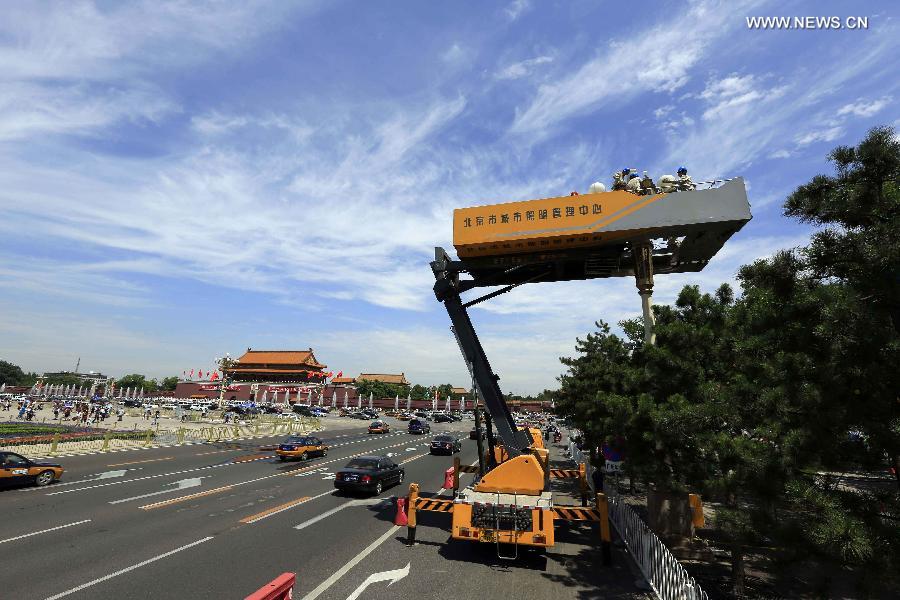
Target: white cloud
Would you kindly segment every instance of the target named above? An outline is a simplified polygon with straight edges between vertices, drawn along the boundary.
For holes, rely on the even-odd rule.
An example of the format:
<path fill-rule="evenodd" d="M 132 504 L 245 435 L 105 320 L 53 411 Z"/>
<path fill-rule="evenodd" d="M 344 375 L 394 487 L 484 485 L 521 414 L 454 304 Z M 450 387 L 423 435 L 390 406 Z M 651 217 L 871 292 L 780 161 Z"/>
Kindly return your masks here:
<path fill-rule="evenodd" d="M 674 164 L 686 164 L 696 179 L 734 176 L 747 168 L 758 158 L 771 156 L 784 146 L 786 138 L 793 139 L 799 148 L 817 141 L 832 141 L 842 134 L 839 122 L 831 119 L 837 110 L 827 105 L 840 101 L 842 106 L 847 101 L 835 98 L 839 91 L 861 79 L 871 80 L 879 70 L 885 70 L 896 50 L 892 41 L 895 31 L 889 28 L 852 45 L 828 71 L 798 71 L 789 79 L 765 85 L 762 76 L 728 75 L 726 83 L 707 85 L 703 117 L 698 127 L 670 137 L 668 151 L 660 164 L 667 168 Z"/>
<path fill-rule="evenodd" d="M 856 102 L 847 104 L 840 108 L 836 113 L 840 116 L 851 114 L 855 116 L 867 118 L 873 116 L 879 112 L 892 101 L 892 96 L 887 96 L 868 102 L 861 99 Z"/>
<path fill-rule="evenodd" d="M 788 158 L 792 156 L 792 152 L 788 150 L 784 149 L 779 149 L 771 154 L 770 157 L 776 159 Z"/>
<path fill-rule="evenodd" d="M 709 106 L 703 113 L 703 119 L 712 120 L 724 113 L 732 111 L 736 108 L 763 99 L 765 94 L 770 96 L 779 94 L 779 88 L 765 91 L 759 89 L 758 82 L 753 75 L 740 76 L 732 75 L 723 79 L 709 82 L 699 97 L 707 102 Z"/>
<path fill-rule="evenodd" d="M 504 10 L 510 21 L 514 21 L 531 8 L 530 0 L 513 0 Z"/>
<path fill-rule="evenodd" d="M 443 53 L 441 55 L 441 59 L 448 64 L 454 64 L 462 62 L 466 56 L 466 52 L 460 44 L 455 43 Z"/>
<path fill-rule="evenodd" d="M 665 105 L 654 110 L 654 115 L 657 119 L 661 119 L 666 116 L 670 113 L 675 109 L 675 105 Z"/>
<path fill-rule="evenodd" d="M 799 147 L 805 146 L 817 142 L 829 142 L 838 138 L 844 134 L 844 130 L 843 127 L 837 126 L 824 129 L 810 131 L 802 135 L 796 136 L 795 141 Z"/>
<path fill-rule="evenodd" d="M 534 69 L 534 67 L 552 62 L 553 58 L 550 56 L 544 55 L 511 64 L 499 71 L 495 76 L 496 79 L 505 80 L 512 80 L 521 78 L 530 74 Z"/>
<path fill-rule="evenodd" d="M 730 3 L 727 10 L 718 3 L 699 1 L 674 19 L 667 16 L 650 28 L 629 31 L 629 35 L 613 42 L 570 75 L 540 87 L 536 97 L 524 110 L 518 112 L 511 129 L 513 133 L 541 133 L 570 117 L 598 109 L 607 104 L 622 104 L 641 92 L 672 92 L 682 87 L 688 80 L 691 69 L 701 61 L 709 45 L 718 38 L 726 35 L 739 22 L 729 17 L 741 8 Z M 704 23 L 699 29 L 697 23 Z"/>

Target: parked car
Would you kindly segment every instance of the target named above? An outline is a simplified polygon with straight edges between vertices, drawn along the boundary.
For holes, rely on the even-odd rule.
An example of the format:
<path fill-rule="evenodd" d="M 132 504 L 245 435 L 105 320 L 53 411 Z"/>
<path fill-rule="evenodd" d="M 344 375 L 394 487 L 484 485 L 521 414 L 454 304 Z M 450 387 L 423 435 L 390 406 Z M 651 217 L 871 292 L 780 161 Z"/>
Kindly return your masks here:
<path fill-rule="evenodd" d="M 461 442 L 459 439 L 447 434 L 443 434 L 435 437 L 432 441 L 430 447 L 430 454 L 452 454 L 461 451 Z"/>
<path fill-rule="evenodd" d="M 126 399 L 123 403 L 124 407 L 140 408 L 143 404 L 141 400 L 135 399 Z"/>
<path fill-rule="evenodd" d="M 45 486 L 59 480 L 64 470 L 62 466 L 56 463 L 44 462 L 37 462 L 13 452 L 0 452 L 0 487 L 23 485 L 30 485 Z"/>
<path fill-rule="evenodd" d="M 292 407 L 293 412 L 300 415 L 312 417 L 313 416 L 312 408 L 306 405 L 294 404 Z"/>
<path fill-rule="evenodd" d="M 368 433 L 371 434 L 376 433 L 380 434 L 384 434 L 389 433 L 389 425 L 383 421 L 375 420 L 368 428 Z"/>
<path fill-rule="evenodd" d="M 433 420 L 435 423 L 448 422 L 453 422 L 453 418 L 449 414 L 443 413 L 433 413 Z"/>
<path fill-rule="evenodd" d="M 302 461 L 314 456 L 327 456 L 328 448 L 320 439 L 312 436 L 290 436 L 281 443 L 276 450 L 276 454 L 282 462 L 292 458 L 298 458 Z"/>
<path fill-rule="evenodd" d="M 413 418 L 413 417 L 414 416 L 407 412 L 405 412 L 400 414 L 397 418 L 402 421 L 408 421 Z"/>
<path fill-rule="evenodd" d="M 431 420 L 431 414 L 427 412 L 423 411 L 417 411 L 413 413 L 414 415 L 415 416 L 425 420 Z"/>
<path fill-rule="evenodd" d="M 361 412 L 357 412 L 352 415 L 352 419 L 353 418 L 361 420 L 370 420 L 372 417 L 365 413 Z"/>
<path fill-rule="evenodd" d="M 410 434 L 423 434 L 431 432 L 430 425 L 422 419 L 412 419 L 408 425 L 408 430 Z"/>
<path fill-rule="evenodd" d="M 339 490 L 364 491 L 380 495 L 385 487 L 401 483 L 405 475 L 404 468 L 396 464 L 389 458 L 385 456 L 364 456 L 353 459 L 343 468 L 336 473 L 334 483 L 335 488 Z"/>

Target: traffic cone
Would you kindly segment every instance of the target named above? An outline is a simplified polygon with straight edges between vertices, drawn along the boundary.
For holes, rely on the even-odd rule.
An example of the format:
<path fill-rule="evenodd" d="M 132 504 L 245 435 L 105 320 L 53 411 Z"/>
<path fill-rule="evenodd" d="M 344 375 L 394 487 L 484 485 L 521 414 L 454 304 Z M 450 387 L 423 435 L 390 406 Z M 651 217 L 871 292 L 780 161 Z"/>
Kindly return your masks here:
<path fill-rule="evenodd" d="M 404 497 L 398 497 L 396 500 L 396 504 L 397 508 L 394 521 L 394 524 L 398 526 L 406 526 L 408 522 L 406 510 L 407 499 Z"/>
<path fill-rule="evenodd" d="M 454 489 L 454 469 L 455 468 L 451 467 L 445 471 L 445 478 L 444 482 L 443 487 L 448 490 Z"/>

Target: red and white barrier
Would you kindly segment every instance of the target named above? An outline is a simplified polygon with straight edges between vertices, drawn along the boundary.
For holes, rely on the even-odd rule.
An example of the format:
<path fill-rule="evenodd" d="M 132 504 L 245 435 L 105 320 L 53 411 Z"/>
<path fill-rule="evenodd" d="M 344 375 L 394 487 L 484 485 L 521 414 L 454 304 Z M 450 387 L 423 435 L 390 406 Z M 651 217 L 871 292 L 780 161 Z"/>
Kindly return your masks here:
<path fill-rule="evenodd" d="M 293 596 L 293 590 L 296 579 L 296 574 L 292 573 L 283 573 L 271 582 L 267 584 L 255 592 L 246 597 L 245 600 L 292 600 Z"/>

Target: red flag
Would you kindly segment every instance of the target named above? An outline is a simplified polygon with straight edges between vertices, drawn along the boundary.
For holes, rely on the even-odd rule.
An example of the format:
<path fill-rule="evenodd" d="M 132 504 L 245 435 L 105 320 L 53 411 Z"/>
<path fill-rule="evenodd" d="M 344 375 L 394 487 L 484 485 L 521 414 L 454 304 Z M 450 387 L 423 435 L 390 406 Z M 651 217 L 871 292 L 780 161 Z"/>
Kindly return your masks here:
<path fill-rule="evenodd" d="M 194 370 L 195 369 L 191 369 L 190 373 L 190 377 L 191 379 L 193 378 Z"/>
<path fill-rule="evenodd" d="M 198 378 L 201 379 L 203 378 L 203 373 L 201 368 L 198 372 Z"/>
<path fill-rule="evenodd" d="M 341 372 L 340 370 L 337 375 L 337 378 L 341 378 L 343 374 L 342 370 Z"/>
<path fill-rule="evenodd" d="M 218 373 L 219 372 L 215 371 L 212 376 L 212 380 L 217 380 L 218 378 Z"/>

